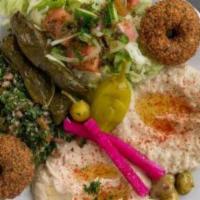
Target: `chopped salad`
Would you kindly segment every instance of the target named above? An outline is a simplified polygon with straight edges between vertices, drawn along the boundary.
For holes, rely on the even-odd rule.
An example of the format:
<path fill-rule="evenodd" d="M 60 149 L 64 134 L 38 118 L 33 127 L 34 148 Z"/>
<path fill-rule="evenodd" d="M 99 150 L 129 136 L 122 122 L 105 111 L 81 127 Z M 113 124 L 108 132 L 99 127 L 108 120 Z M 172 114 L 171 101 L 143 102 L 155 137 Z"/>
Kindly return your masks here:
<path fill-rule="evenodd" d="M 133 85 L 159 73 L 163 67 L 145 55 L 138 41 L 138 34 L 140 19 L 147 7 L 152 4 L 151 0 L 123 0 L 111 0 L 107 1 L 103 0 L 93 0 L 89 1 L 79 0 L 57 0 L 53 1 L 47 0 L 32 1 L 22 0 L 16 2 L 11 0 L 7 1 L 4 0 L 0 2 L 0 13 L 10 16 L 17 11 L 24 13 L 34 26 L 46 33 L 51 50 L 46 56 L 49 60 L 74 69 L 78 73 L 89 72 L 89 76 L 91 80 L 90 87 L 96 87 L 96 79 L 114 74 L 120 73 L 122 66 L 125 66 L 126 74 L 127 78 Z M 91 73 L 94 75 L 91 79 Z"/>

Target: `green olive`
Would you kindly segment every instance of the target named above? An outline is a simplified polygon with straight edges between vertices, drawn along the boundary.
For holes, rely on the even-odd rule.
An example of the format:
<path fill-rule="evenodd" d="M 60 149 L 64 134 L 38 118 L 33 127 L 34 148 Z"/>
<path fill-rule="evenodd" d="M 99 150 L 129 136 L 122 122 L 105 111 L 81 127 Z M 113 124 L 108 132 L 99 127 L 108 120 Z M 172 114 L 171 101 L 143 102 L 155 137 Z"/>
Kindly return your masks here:
<path fill-rule="evenodd" d="M 151 196 L 154 198 L 164 199 L 169 198 L 171 194 L 175 192 L 175 186 L 174 188 L 175 179 L 173 175 L 167 174 L 158 181 L 154 183 L 153 183 L 151 191 Z"/>
<path fill-rule="evenodd" d="M 179 200 L 179 196 L 177 192 L 178 191 L 175 191 L 171 193 L 167 198 L 163 198 L 162 200 Z"/>
<path fill-rule="evenodd" d="M 194 182 L 193 180 L 192 173 L 188 171 L 184 171 L 186 172 L 180 173 L 176 176 L 176 180 L 175 185 L 177 190 L 179 194 L 183 195 L 187 194 L 191 191 L 194 186 Z"/>
<path fill-rule="evenodd" d="M 83 122 L 87 120 L 90 116 L 90 108 L 89 104 L 82 100 L 76 102 L 71 106 L 70 111 L 70 113 L 73 119 L 78 122 Z"/>

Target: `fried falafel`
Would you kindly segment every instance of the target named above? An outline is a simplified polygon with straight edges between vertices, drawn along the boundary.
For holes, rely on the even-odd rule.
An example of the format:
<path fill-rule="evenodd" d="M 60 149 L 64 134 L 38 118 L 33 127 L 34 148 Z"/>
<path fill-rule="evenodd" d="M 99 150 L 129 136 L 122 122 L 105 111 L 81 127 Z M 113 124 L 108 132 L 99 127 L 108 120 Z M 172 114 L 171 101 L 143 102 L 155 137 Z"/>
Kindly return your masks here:
<path fill-rule="evenodd" d="M 162 0 L 157 3 L 153 6 L 148 9 L 145 15 L 141 21 L 141 25 L 139 37 L 142 45 L 146 50 L 149 55 L 156 59 L 161 63 L 167 65 L 178 65 L 184 63 L 194 55 L 197 50 L 199 46 L 200 40 L 200 19 L 197 13 L 190 3 L 189 3 L 184 0 Z"/>
<path fill-rule="evenodd" d="M 25 188 L 27 186 L 30 184 L 34 175 L 35 168 L 33 162 L 33 157 L 31 152 L 27 146 L 17 138 L 15 136 L 7 135 L 1 135 L 0 138 L 0 199 L 3 198 L 3 199 L 8 198 L 13 198 L 20 194 Z"/>

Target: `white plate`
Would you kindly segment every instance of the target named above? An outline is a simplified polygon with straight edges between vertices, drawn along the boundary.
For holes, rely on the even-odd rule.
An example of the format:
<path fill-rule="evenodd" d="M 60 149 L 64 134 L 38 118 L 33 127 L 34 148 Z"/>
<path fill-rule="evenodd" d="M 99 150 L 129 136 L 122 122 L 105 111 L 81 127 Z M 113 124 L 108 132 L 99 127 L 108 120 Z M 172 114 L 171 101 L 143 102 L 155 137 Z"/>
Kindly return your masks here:
<path fill-rule="evenodd" d="M 195 187 L 192 192 L 188 195 L 180 198 L 182 199 L 180 200 L 199 200 L 200 194 L 200 169 L 194 172 L 195 183 Z M 190 65 L 200 70 L 200 49 L 196 54 L 189 62 Z M 16 200 L 33 200 L 30 190 L 30 188 L 28 188 L 18 197 L 14 199 Z M 5 34 L 4 29 L 0 27 L 0 40 Z M 1 17 L 0 19 L 1 21 Z M 49 200 L 51 200 L 50 198 Z"/>

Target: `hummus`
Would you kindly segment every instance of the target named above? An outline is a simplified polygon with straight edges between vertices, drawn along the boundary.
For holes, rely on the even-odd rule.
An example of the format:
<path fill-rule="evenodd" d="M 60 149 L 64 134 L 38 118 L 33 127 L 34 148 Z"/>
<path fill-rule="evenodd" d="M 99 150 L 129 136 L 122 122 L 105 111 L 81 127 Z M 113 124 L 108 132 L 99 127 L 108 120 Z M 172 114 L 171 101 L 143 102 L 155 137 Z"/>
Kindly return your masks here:
<path fill-rule="evenodd" d="M 60 145 L 59 146 L 56 153 L 55 153 L 47 160 L 46 165 L 41 167 L 38 171 L 32 189 L 35 200 L 94 200 L 95 197 L 98 197 L 98 200 L 103 200 L 108 199 L 112 197 L 112 200 L 149 200 L 149 197 L 144 198 L 140 198 L 133 190 L 128 183 L 124 179 L 105 154 L 100 150 L 96 144 L 89 142 L 82 148 L 78 146 L 77 142 L 73 141 L 73 142 Z M 84 191 L 84 185 L 89 185 L 93 181 L 100 181 L 100 189 L 98 195 L 91 195 Z M 151 185 L 149 181 L 138 169 L 134 167 L 135 170 L 142 179 L 147 185 Z"/>
<path fill-rule="evenodd" d="M 155 78 L 145 82 L 138 87 L 134 89 L 132 100 L 129 111 L 126 116 L 123 122 L 116 128 L 115 133 L 124 140 L 140 150 L 151 159 L 157 162 L 164 167 L 168 172 L 173 173 L 194 169 L 200 165 L 200 83 L 200 71 L 188 66 L 187 67 L 173 68 L 167 68 L 159 75 Z"/>
<path fill-rule="evenodd" d="M 151 159 L 157 162 L 165 168 L 167 172 L 174 173 L 193 169 L 199 166 L 200 162 L 200 106 L 200 72 L 188 66 L 184 68 L 167 68 L 159 75 L 155 78 L 148 80 L 134 89 L 129 111 L 121 124 L 112 132 L 124 140 L 132 145 L 145 154 Z M 121 175 L 103 151 L 99 149 L 97 145 L 89 141 L 83 148 L 80 148 L 75 141 L 59 145 L 57 150 L 38 171 L 36 178 L 33 184 L 33 192 L 36 200 L 93 200 L 95 196 L 88 194 L 84 190 L 84 185 L 88 185 L 93 181 L 98 181 L 101 183 L 98 195 L 98 200 L 102 200 L 109 199 L 109 195 L 114 196 L 113 200 L 149 200 L 151 197 L 140 198 Z M 148 186 L 150 182 L 140 170 L 133 166 L 137 173 Z"/>

